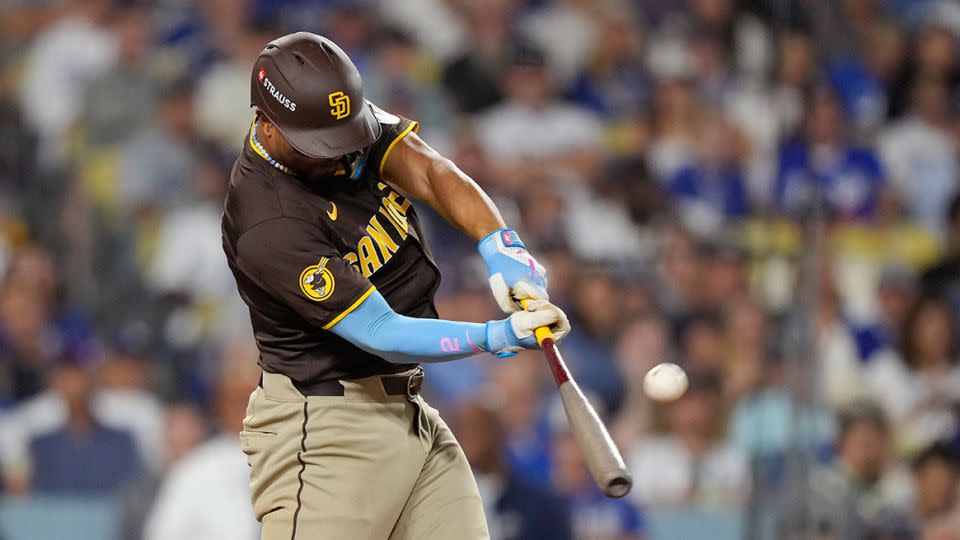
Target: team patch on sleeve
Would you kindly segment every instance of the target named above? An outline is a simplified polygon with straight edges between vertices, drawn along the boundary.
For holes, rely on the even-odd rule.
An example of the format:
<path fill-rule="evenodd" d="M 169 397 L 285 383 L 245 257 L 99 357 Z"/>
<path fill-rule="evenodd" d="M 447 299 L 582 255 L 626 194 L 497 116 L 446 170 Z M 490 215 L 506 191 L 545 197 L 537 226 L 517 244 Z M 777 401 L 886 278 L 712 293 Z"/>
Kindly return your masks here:
<path fill-rule="evenodd" d="M 326 300 L 333 294 L 335 287 L 335 280 L 331 271 L 325 267 L 330 260 L 324 256 L 317 264 L 309 266 L 301 272 L 299 282 L 300 289 L 305 296 L 311 300 L 318 302 Z"/>

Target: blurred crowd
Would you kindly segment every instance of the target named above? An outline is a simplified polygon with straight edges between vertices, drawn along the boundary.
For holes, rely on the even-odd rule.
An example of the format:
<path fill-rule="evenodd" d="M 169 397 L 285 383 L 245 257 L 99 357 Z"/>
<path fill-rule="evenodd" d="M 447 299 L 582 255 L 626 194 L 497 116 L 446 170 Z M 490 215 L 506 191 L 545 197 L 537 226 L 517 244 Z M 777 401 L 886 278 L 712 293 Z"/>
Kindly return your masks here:
<path fill-rule="evenodd" d="M 248 317 L 221 252 L 219 224 L 226 179 L 252 118 L 249 97 L 251 61 L 271 38 L 299 29 L 322 33 L 343 46 L 361 71 L 369 99 L 385 110 L 421 121 L 423 139 L 453 160 L 488 192 L 549 272 L 551 298 L 568 312 L 574 328 L 562 349 L 578 380 L 609 423 L 634 475 L 635 488 L 626 500 L 607 500 L 593 487 L 537 352 L 502 361 L 482 357 L 428 368 L 427 393 L 457 434 L 476 472 L 494 539 L 652 540 L 650 516 L 666 508 L 742 515 L 744 534 L 752 538 L 959 540 L 960 528 L 960 2 L 942 0 L 0 0 L 0 495 L 116 496 L 123 515 L 123 539 L 236 539 L 258 537 L 246 493 L 246 464 L 237 437 L 248 393 L 259 377 Z M 444 277 L 437 303 L 444 318 L 478 321 L 499 318 L 472 242 L 420 205 Z M 685 397 L 668 404 L 652 403 L 641 390 L 645 371 L 663 360 L 683 365 L 692 383 Z"/>

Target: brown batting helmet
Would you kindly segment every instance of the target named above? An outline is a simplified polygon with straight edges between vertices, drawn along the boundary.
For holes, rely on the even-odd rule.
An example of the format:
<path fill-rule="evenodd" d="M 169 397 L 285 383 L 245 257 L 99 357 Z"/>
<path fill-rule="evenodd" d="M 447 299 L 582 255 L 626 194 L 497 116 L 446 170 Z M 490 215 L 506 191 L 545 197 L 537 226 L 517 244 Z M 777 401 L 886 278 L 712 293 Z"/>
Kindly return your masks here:
<path fill-rule="evenodd" d="M 275 39 L 261 51 L 254 65 L 251 83 L 251 102 L 273 123 L 296 150 L 308 156 L 318 158 L 336 158 L 359 150 L 373 143 L 380 134 L 381 128 L 370 105 L 364 100 L 360 74 L 346 53 L 329 39 L 309 32 L 298 32 Z"/>

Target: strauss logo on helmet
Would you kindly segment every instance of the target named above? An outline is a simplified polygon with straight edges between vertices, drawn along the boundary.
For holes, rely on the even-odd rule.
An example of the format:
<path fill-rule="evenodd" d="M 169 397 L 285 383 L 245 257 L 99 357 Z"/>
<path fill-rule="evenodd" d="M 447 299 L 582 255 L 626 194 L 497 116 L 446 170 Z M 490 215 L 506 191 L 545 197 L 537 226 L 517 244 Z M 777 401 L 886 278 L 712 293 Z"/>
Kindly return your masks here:
<path fill-rule="evenodd" d="M 296 110 L 296 103 L 289 98 L 285 96 L 274 86 L 266 75 L 265 69 L 261 67 L 258 72 L 258 80 L 262 85 L 276 101 L 292 112 Z"/>

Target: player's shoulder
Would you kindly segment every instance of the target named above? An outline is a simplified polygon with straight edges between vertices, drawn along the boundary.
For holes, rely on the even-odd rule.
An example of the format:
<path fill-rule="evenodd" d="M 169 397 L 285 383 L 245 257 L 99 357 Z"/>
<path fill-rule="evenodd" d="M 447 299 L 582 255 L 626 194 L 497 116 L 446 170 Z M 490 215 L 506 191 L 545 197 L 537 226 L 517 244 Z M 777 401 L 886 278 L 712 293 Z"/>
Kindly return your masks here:
<path fill-rule="evenodd" d="M 260 159 L 253 159 L 245 143 L 244 149 L 237 158 L 231 170 L 225 198 L 224 216 L 244 229 L 245 224 L 253 223 L 282 214 L 281 203 L 276 185 L 279 175 L 284 174 Z"/>
<path fill-rule="evenodd" d="M 334 210 L 332 204 L 318 196 L 309 197 L 297 196 L 283 180 L 277 180 L 270 191 L 257 192 L 255 197 L 248 193 L 242 194 L 237 191 L 228 192 L 222 221 L 222 227 L 226 242 L 234 246 L 236 254 L 241 257 L 258 256 L 271 246 L 280 246 L 298 239 L 324 241 L 331 235 L 327 215 Z"/>
<path fill-rule="evenodd" d="M 246 259 L 267 256 L 267 254 L 290 249 L 299 249 L 299 245 L 328 244 L 335 235 L 329 226 L 325 226 L 321 219 L 311 219 L 301 216 L 289 216 L 281 215 L 261 221 L 250 226 L 236 236 L 236 253 L 239 258 Z"/>
<path fill-rule="evenodd" d="M 304 184 L 293 177 L 272 168 L 263 168 L 258 162 L 247 163 L 241 158 L 235 165 L 225 199 L 223 222 L 227 231 L 236 237 L 246 234 L 255 227 L 266 222 L 275 222 L 273 226 L 282 225 L 290 229 L 303 228 L 311 229 L 322 225 L 322 221 L 317 218 L 331 208 L 331 203 L 319 193 L 309 190 Z M 238 172 L 246 168 L 246 172 Z"/>
<path fill-rule="evenodd" d="M 381 133 L 371 148 L 373 151 L 385 151 L 393 144 L 404 136 L 411 132 L 415 132 L 419 131 L 420 126 L 417 121 L 406 117 L 389 112 L 379 107 L 371 102 L 367 102 L 374 112 L 374 115 L 381 127 Z"/>

